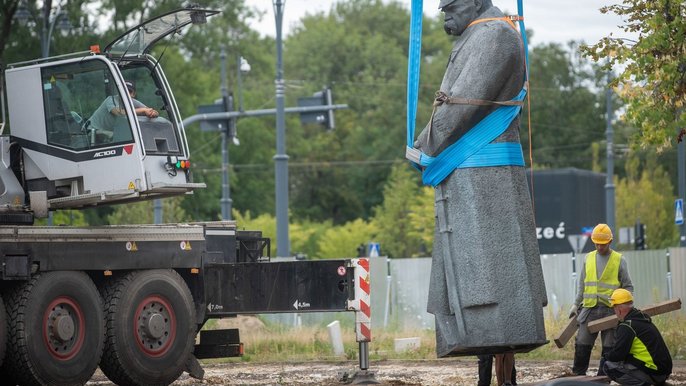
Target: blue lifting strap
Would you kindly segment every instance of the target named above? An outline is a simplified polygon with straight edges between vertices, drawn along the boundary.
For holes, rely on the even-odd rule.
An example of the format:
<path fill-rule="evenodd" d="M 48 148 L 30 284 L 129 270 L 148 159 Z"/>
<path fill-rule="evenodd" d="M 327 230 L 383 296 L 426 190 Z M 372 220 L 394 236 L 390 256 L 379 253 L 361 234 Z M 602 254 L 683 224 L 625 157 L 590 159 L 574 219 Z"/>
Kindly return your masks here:
<path fill-rule="evenodd" d="M 423 184 L 438 186 L 455 168 L 464 168 L 498 166 L 525 166 L 520 143 L 489 143 L 504 132 L 521 111 L 521 105 L 500 106 L 471 129 L 460 139 L 434 157 L 429 156 L 413 148 L 418 92 L 421 51 L 422 0 L 413 0 L 411 7 L 410 46 L 409 47 L 407 99 L 408 106 L 407 125 L 407 140 L 406 157 L 418 168 L 425 167 L 422 173 Z M 526 74 L 528 79 L 528 48 L 525 29 L 523 21 L 523 7 L 522 0 L 518 0 L 519 24 L 525 50 Z M 523 101 L 527 92 L 526 85 L 512 101 Z"/>
<path fill-rule="evenodd" d="M 409 45 L 407 96 L 407 147 L 412 148 L 415 134 L 415 126 L 417 106 L 421 57 L 422 33 L 423 5 L 423 0 L 412 0 L 411 9 L 410 34 Z"/>

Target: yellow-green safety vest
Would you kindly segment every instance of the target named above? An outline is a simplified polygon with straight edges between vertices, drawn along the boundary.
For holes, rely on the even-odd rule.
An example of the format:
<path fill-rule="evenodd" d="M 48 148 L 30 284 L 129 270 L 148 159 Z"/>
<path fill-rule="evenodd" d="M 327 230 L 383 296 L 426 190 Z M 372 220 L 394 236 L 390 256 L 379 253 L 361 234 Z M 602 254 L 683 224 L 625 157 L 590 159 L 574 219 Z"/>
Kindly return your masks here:
<path fill-rule="evenodd" d="M 596 306 L 599 302 L 609 307 L 610 305 L 610 299 L 612 292 L 620 286 L 619 277 L 619 271 L 621 259 L 621 254 L 612 250 L 606 266 L 599 281 L 597 277 L 596 258 L 597 251 L 593 251 L 587 254 L 585 262 L 585 275 L 583 301 L 583 307 L 588 308 Z"/>
<path fill-rule="evenodd" d="M 635 330 L 634 331 L 635 338 L 634 336 L 630 350 L 630 354 L 635 358 L 639 360 L 644 363 L 645 367 L 654 370 L 658 370 L 657 366 L 654 362 L 653 358 L 645 344 L 638 337 Z M 624 324 L 633 330 L 630 321 Z"/>

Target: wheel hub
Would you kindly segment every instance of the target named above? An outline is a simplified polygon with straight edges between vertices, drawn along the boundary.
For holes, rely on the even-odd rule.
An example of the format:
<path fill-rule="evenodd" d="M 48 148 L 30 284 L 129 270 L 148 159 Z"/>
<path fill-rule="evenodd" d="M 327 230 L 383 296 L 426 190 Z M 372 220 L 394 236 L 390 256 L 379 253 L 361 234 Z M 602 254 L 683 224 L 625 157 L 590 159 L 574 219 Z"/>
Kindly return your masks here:
<path fill-rule="evenodd" d="M 70 298 L 64 296 L 60 296 L 52 301 L 45 310 L 43 328 L 43 339 L 49 351 L 56 359 L 63 360 L 69 360 L 79 352 L 82 346 L 84 338 L 84 330 L 85 320 L 80 305 Z"/>
<path fill-rule="evenodd" d="M 169 349 L 174 339 L 175 319 L 173 311 L 166 300 L 157 296 L 149 296 L 139 304 L 135 317 L 135 323 L 137 343 L 144 353 L 153 357 L 164 355 Z"/>
<path fill-rule="evenodd" d="M 164 316 L 158 313 L 153 313 L 147 317 L 147 320 L 143 322 L 144 327 L 144 331 L 146 335 L 154 339 L 158 339 L 164 335 L 165 329 L 165 325 Z"/>
<path fill-rule="evenodd" d="M 73 338 L 75 330 L 75 324 L 73 319 L 68 315 L 58 315 L 54 320 L 51 327 L 55 338 L 62 342 L 66 342 Z"/>

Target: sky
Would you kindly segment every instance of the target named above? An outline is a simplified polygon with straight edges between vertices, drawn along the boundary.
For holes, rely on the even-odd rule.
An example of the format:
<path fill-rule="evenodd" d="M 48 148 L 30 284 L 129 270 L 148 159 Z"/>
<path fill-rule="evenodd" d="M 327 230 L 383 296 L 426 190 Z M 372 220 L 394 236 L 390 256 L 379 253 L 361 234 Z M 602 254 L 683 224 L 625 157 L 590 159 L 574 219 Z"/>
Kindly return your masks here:
<path fill-rule="evenodd" d="M 599 7 L 619 2 L 615 0 L 523 0 L 526 29 L 535 31 L 529 43 L 533 45 L 554 42 L 565 44 L 571 40 L 582 40 L 588 44 L 592 44 L 613 32 L 615 36 L 629 37 L 616 27 L 621 23 L 621 19 L 613 14 L 600 14 Z M 284 9 L 284 34 L 288 35 L 289 28 L 297 23 L 302 16 L 319 12 L 328 12 L 334 3 L 345 0 L 283 0 L 285 4 Z M 250 24 L 256 29 L 260 30 L 271 36 L 275 36 L 275 26 L 273 6 L 273 0 L 248 0 L 246 4 L 266 12 L 261 20 L 252 20 Z M 438 9 L 439 0 L 423 0 L 424 16 L 442 18 L 442 15 Z M 493 4 L 509 14 L 515 14 L 517 9 L 517 0 L 493 0 Z M 398 0 L 409 9 L 412 0 Z"/>

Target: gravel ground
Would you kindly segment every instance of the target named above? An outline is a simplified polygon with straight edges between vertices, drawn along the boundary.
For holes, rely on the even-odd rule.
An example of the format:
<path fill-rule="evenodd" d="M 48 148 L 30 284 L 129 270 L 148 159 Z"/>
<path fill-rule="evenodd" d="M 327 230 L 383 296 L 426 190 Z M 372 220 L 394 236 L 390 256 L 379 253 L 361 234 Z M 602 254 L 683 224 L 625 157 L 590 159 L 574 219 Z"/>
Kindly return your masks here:
<path fill-rule="evenodd" d="M 352 375 L 359 369 L 356 361 L 326 362 L 243 363 L 207 364 L 203 366 L 205 373 L 204 381 L 195 380 L 185 373 L 172 385 L 179 386 L 212 385 L 341 385 L 344 374 Z M 477 380 L 477 370 L 476 359 L 461 359 L 397 361 L 392 360 L 371 362 L 369 370 L 382 385 L 420 385 L 424 386 L 437 385 L 475 385 Z M 517 360 L 517 380 L 520 385 L 533 384 L 560 377 L 568 373 L 571 361 L 535 361 Z M 686 385 L 686 361 L 675 361 L 674 371 L 670 380 L 671 385 Z M 87 385 L 112 385 L 99 370 Z M 589 374 L 597 372 L 597 361 L 592 361 Z"/>

